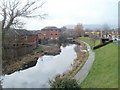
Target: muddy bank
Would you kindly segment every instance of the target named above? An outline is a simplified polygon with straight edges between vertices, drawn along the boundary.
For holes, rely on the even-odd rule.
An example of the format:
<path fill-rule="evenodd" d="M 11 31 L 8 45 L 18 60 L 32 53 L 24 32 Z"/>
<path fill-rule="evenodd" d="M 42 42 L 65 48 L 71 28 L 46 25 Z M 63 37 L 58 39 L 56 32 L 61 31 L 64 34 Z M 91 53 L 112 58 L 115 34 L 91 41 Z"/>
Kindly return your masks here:
<path fill-rule="evenodd" d="M 56 45 L 52 44 L 50 45 L 42 45 L 44 49 L 45 55 L 55 55 L 60 54 L 61 50 L 59 45 Z"/>
<path fill-rule="evenodd" d="M 45 52 L 39 52 L 41 53 L 36 53 L 33 55 L 29 54 L 22 57 L 17 58 L 4 62 L 3 66 L 2 70 L 3 69 L 2 73 L 5 74 L 10 74 L 16 71 L 17 71 L 29 68 L 29 66 L 33 66 L 35 66 L 37 64 L 35 63 L 34 64 L 34 65 L 33 64 L 31 65 L 30 61 L 31 62 L 38 62 L 37 61 L 38 57 L 39 57 L 45 54 L 43 53 Z"/>
<path fill-rule="evenodd" d="M 60 53 L 61 51 L 60 47 L 55 45 L 49 46 L 43 45 L 45 46 L 41 46 L 45 49 L 43 50 L 39 52 L 39 51 L 29 54 L 26 55 L 21 57 L 15 58 L 11 60 L 4 60 L 3 63 L 3 67 L 2 70 L 3 68 L 2 73 L 5 74 L 10 74 L 16 71 L 24 70 L 25 69 L 35 66 L 39 57 L 45 55 L 56 55 Z"/>
<path fill-rule="evenodd" d="M 28 54 L 24 56 L 10 60 L 5 60 L 3 63 L 3 69 L 2 67 L 3 71 L 3 74 L 10 74 L 16 71 L 22 70 L 35 66 L 39 57 L 45 55 L 56 55 L 60 53 L 61 51 L 60 46 L 56 44 L 51 44 L 47 45 L 39 45 L 43 47 L 43 50 L 39 51 L 40 50 L 35 50 L 35 52 L 30 54 Z M 73 69 L 77 67 L 81 64 L 82 61 L 85 53 L 83 52 L 78 51 L 81 49 L 77 48 L 76 49 L 77 57 L 78 57 L 72 66 L 73 66 Z M 71 43 L 74 44 L 80 45 L 82 46 L 81 50 L 83 48 L 84 50 L 85 46 L 86 45 L 82 45 L 80 43 L 76 42 Z"/>

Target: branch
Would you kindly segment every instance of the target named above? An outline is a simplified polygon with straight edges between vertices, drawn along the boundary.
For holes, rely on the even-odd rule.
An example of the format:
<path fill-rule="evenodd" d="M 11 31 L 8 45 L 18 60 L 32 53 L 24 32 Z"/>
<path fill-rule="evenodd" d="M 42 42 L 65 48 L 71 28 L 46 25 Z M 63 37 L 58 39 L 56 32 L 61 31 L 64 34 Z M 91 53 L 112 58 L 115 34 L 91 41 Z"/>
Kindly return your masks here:
<path fill-rule="evenodd" d="M 37 3 L 37 1 L 39 1 L 39 0 L 32 2 L 30 4 L 27 4 L 21 9 L 21 11 L 20 10 L 18 15 L 23 17 L 29 17 L 29 16 L 26 16 L 34 13 L 33 12 L 34 12 L 40 8 L 44 5 L 44 2 L 42 2 L 40 6 L 35 6 L 35 7 L 33 7 Z M 39 15 L 35 15 L 30 17 L 34 17 Z M 32 9 L 30 9 L 31 7 Z M 33 7 L 33 8 L 32 7 Z"/>
<path fill-rule="evenodd" d="M 35 12 L 44 5 L 44 2 L 41 2 L 39 5 L 38 2 L 39 1 L 41 0 L 31 1 L 32 0 L 27 0 L 27 3 L 26 4 L 19 2 L 22 0 L 3 0 L 2 6 L 0 6 L 0 8 L 2 11 L 1 13 L 0 11 L 0 15 L 4 16 L 3 17 L 3 21 L 2 28 L 9 29 L 10 27 L 10 26 L 18 24 L 16 23 L 21 24 L 15 21 L 17 17 L 21 17 L 30 18 L 41 17 L 39 18 L 44 19 L 46 15 L 47 14 L 43 14 L 39 13 L 40 14 L 36 13 L 38 14 L 33 13 Z"/>
<path fill-rule="evenodd" d="M 4 7 L 3 11 L 3 15 L 4 19 L 2 21 L 2 31 L 4 28 L 7 17 L 6 14 L 7 16 L 6 11 L 6 9 Z"/>

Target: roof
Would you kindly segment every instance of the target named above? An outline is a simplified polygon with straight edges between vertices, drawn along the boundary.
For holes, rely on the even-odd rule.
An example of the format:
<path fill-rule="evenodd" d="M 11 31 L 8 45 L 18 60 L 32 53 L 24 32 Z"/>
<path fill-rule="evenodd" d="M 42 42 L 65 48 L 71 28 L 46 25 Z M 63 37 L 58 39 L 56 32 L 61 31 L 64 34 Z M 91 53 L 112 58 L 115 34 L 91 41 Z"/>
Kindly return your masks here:
<path fill-rule="evenodd" d="M 33 33 L 33 32 L 25 30 L 26 29 L 10 29 L 10 31 L 9 29 L 7 33 L 10 35 L 37 35 Z"/>
<path fill-rule="evenodd" d="M 42 29 L 40 30 L 62 30 L 54 26 L 48 26 Z"/>

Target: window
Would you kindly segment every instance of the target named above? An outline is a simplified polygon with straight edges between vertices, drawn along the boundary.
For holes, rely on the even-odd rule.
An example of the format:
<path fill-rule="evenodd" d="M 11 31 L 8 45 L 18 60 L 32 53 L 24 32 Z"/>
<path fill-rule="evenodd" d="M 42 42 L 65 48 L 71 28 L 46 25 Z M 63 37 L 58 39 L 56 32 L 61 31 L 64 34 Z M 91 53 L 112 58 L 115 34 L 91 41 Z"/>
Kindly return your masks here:
<path fill-rule="evenodd" d="M 15 41 L 17 41 L 18 40 L 18 36 L 16 34 L 15 36 Z"/>
<path fill-rule="evenodd" d="M 25 36 L 25 40 L 28 40 L 28 36 Z"/>
<path fill-rule="evenodd" d="M 15 46 L 15 44 L 12 45 Z"/>

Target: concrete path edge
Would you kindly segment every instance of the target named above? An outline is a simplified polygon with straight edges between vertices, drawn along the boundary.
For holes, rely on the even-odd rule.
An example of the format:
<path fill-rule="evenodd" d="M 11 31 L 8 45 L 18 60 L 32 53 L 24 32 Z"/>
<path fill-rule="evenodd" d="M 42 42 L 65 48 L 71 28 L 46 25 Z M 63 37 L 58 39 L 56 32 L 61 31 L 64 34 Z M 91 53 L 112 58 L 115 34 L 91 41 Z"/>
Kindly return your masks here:
<path fill-rule="evenodd" d="M 88 58 L 83 66 L 74 77 L 74 79 L 76 79 L 80 84 L 84 81 L 88 74 L 91 68 L 95 58 L 95 53 L 91 50 L 90 45 L 83 41 L 81 41 L 87 45 L 87 49 L 89 52 L 89 54 Z"/>

